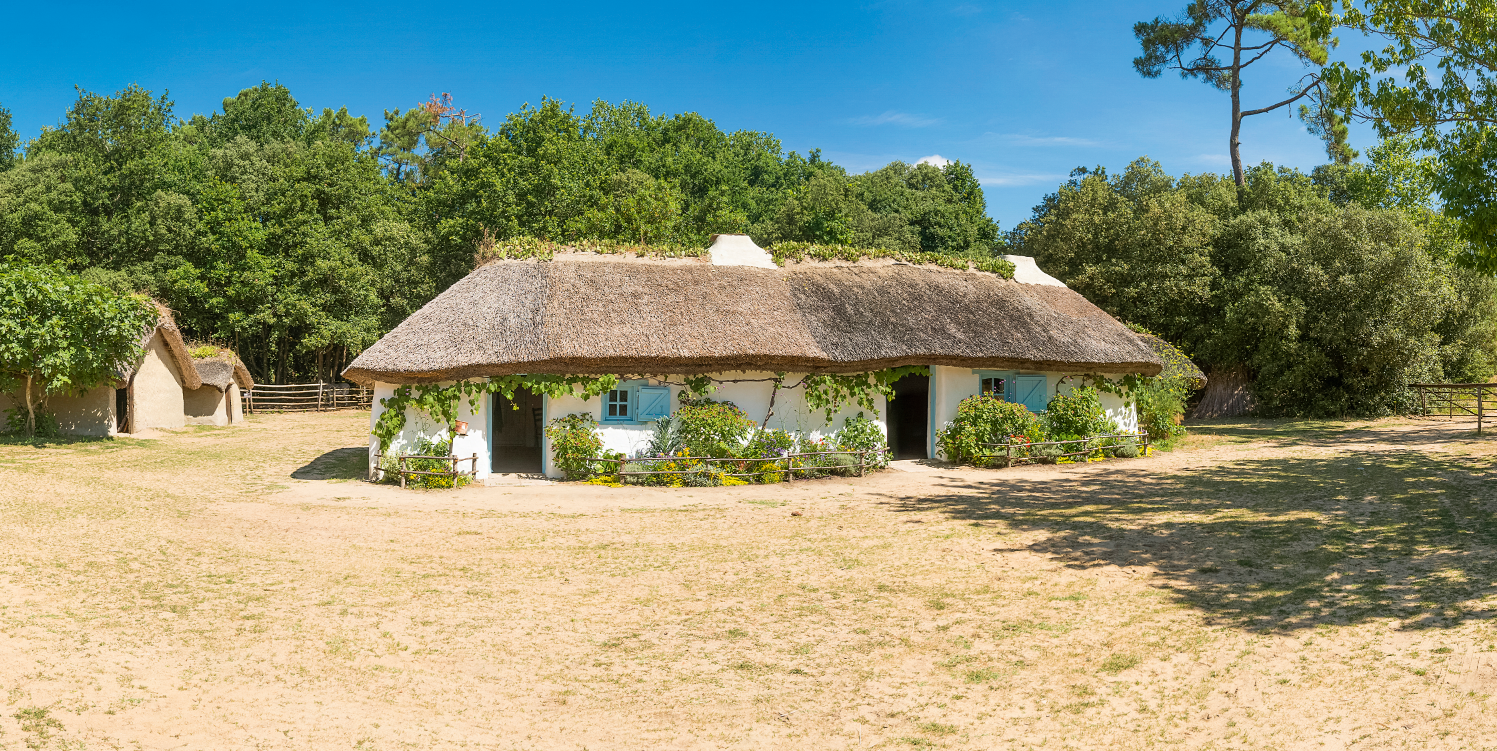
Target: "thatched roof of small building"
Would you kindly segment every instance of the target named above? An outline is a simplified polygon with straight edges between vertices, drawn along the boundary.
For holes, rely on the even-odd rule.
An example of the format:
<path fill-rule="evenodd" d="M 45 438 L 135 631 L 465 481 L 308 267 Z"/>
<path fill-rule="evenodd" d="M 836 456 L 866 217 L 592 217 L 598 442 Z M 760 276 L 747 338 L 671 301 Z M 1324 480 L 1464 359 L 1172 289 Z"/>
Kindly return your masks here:
<path fill-rule="evenodd" d="M 176 324 L 171 310 L 161 303 L 153 301 L 158 313 L 158 321 L 155 327 L 151 327 L 142 332 L 138 345 L 143 349 L 147 348 L 152 338 L 159 333 L 170 356 L 180 375 L 183 387 L 189 389 L 201 388 L 202 383 L 182 335 Z M 127 363 L 120 368 L 119 379 L 121 384 L 129 383 L 140 363 Z"/>
<path fill-rule="evenodd" d="M 1161 360 L 1128 329 L 1075 292 L 1057 283 L 1023 283 L 985 272 L 877 261 L 790 264 L 782 268 L 713 265 L 708 259 L 625 258 L 578 253 L 557 255 L 551 260 L 502 260 L 480 267 L 427 304 L 358 357 L 344 373 L 355 382 L 418 383 L 519 373 L 684 375 L 742 370 L 851 373 L 914 364 L 1003 369 L 1156 374 Z"/>
<path fill-rule="evenodd" d="M 194 359 L 194 366 L 203 384 L 214 388 L 225 393 L 231 384 L 237 384 L 241 390 L 253 389 L 254 383 L 248 370 L 233 352 L 221 349 L 218 354 L 208 358 Z"/>
<path fill-rule="evenodd" d="M 1164 366 L 1158 375 L 1170 378 L 1182 378 L 1191 383 L 1191 388 L 1197 390 L 1204 387 L 1207 382 L 1207 376 L 1185 353 L 1162 338 L 1148 332 L 1135 330 L 1135 334 L 1158 355 Z"/>

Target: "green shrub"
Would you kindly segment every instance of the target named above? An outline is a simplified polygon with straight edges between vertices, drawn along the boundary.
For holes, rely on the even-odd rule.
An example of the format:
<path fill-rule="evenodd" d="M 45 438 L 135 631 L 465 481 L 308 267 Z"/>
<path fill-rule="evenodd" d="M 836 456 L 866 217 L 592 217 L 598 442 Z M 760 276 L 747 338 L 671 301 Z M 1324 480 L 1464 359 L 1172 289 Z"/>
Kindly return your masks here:
<path fill-rule="evenodd" d="M 1046 418 L 1049 433 L 1056 439 L 1079 438 L 1117 432 L 1117 427 L 1111 418 L 1107 417 L 1101 404 L 1099 392 L 1093 387 L 1072 388 L 1069 394 L 1057 393 L 1047 405 Z"/>
<path fill-rule="evenodd" d="M 38 412 L 35 416 L 35 424 L 34 437 L 43 438 L 55 438 L 61 435 L 60 423 L 52 413 Z M 18 407 L 5 411 L 5 428 L 3 432 L 20 435 L 26 433 L 26 413 L 24 408 Z"/>
<path fill-rule="evenodd" d="M 550 440 L 553 461 L 568 480 L 586 479 L 594 470 L 594 463 L 589 459 L 602 456 L 603 444 L 596 426 L 596 421 L 589 413 L 576 413 L 553 419 L 545 430 L 546 436 Z"/>
<path fill-rule="evenodd" d="M 681 404 L 673 417 L 674 429 L 679 437 L 679 445 L 688 450 L 691 456 L 721 458 L 738 456 L 756 425 L 744 412 L 731 402 L 722 402 L 705 399 L 693 399 L 683 391 L 680 398 Z"/>
<path fill-rule="evenodd" d="M 430 489 L 448 489 L 465 487 L 471 480 L 470 476 L 408 475 L 406 479 L 406 487 Z M 422 437 L 411 452 L 402 456 L 437 457 L 451 457 L 451 441 L 435 441 Z M 451 472 L 454 466 L 450 460 L 427 458 L 407 458 L 404 463 L 404 470 L 419 472 Z M 387 456 L 382 459 L 381 468 L 385 473 L 383 482 L 400 484 L 400 462 L 398 456 Z M 458 469 L 464 468 L 459 464 Z"/>
<path fill-rule="evenodd" d="M 886 467 L 889 455 L 887 451 L 888 443 L 883 431 L 877 423 L 865 417 L 860 411 L 856 416 L 847 418 L 842 429 L 835 434 L 832 443 L 842 450 L 870 452 L 867 457 L 869 465 L 876 468 Z"/>
<path fill-rule="evenodd" d="M 962 400 L 955 420 L 937 433 L 936 440 L 938 448 L 948 461 L 985 466 L 988 461 L 979 456 L 994 453 L 994 447 L 982 444 L 1004 443 L 1017 436 L 1031 441 L 1044 440 L 1045 432 L 1039 419 L 1023 405 L 1005 401 L 999 397 L 987 395 L 974 395 Z"/>
<path fill-rule="evenodd" d="M 1138 412 L 1139 426 L 1153 441 L 1163 441 L 1183 434 L 1185 430 L 1181 424 L 1190 388 L 1189 383 L 1181 378 L 1158 377 L 1146 379 L 1141 387 L 1133 393 Z"/>
<path fill-rule="evenodd" d="M 783 479 L 781 469 L 784 463 L 780 460 L 787 454 L 795 452 L 798 442 L 795 435 L 782 430 L 765 428 L 756 432 L 738 456 L 750 461 L 745 462 L 741 471 L 748 473 L 764 473 L 744 479 L 757 483 L 770 484 L 779 482 Z"/>

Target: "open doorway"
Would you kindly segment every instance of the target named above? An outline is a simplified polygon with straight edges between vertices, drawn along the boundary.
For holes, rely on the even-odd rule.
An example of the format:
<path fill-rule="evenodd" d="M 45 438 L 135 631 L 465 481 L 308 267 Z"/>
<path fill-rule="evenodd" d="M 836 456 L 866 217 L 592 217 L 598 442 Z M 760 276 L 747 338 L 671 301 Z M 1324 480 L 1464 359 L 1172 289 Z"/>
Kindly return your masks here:
<path fill-rule="evenodd" d="M 894 459 L 927 459 L 929 376 L 910 375 L 901 378 L 893 384 L 895 397 L 888 405 L 890 446 Z"/>
<path fill-rule="evenodd" d="M 523 388 L 516 390 L 512 401 L 501 394 L 493 394 L 492 412 L 491 471 L 497 473 L 539 474 L 542 470 L 541 442 L 542 432 L 542 396 Z"/>
<path fill-rule="evenodd" d="M 128 387 L 115 389 L 115 433 L 130 434 L 129 415 L 129 393 Z"/>

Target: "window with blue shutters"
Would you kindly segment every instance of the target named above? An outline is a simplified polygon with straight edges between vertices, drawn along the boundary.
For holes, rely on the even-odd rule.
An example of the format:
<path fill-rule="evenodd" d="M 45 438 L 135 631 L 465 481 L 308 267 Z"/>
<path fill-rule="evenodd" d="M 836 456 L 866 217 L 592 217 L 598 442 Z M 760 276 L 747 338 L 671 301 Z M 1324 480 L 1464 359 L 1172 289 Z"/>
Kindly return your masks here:
<path fill-rule="evenodd" d="M 604 405 L 603 422 L 630 422 L 634 419 L 632 413 L 632 389 L 621 386 L 608 392 L 604 397 Z"/>
<path fill-rule="evenodd" d="M 1041 375 L 1022 375 L 1012 371 L 1000 371 L 974 370 L 979 379 L 979 394 L 995 396 L 1009 402 L 1022 404 L 1032 412 L 1040 412 L 1045 410 L 1048 404 L 1047 376 Z"/>
<path fill-rule="evenodd" d="M 670 388 L 666 386 L 640 386 L 636 391 L 636 419 L 641 422 L 658 420 L 669 416 L 671 411 Z"/>
<path fill-rule="evenodd" d="M 1013 380 L 1015 385 L 1013 401 L 1022 404 L 1032 412 L 1040 412 L 1045 410 L 1048 404 L 1047 393 L 1047 378 L 1042 375 L 1018 375 Z"/>

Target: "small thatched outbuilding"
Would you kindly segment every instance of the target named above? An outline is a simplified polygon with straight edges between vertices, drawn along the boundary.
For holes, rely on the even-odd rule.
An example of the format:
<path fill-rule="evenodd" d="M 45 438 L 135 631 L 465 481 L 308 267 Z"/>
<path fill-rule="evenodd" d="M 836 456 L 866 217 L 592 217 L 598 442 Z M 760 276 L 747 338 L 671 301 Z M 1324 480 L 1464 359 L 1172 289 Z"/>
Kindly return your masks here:
<path fill-rule="evenodd" d="M 184 391 L 184 408 L 187 424 L 220 426 L 237 424 L 243 421 L 242 393 L 254 387 L 254 382 L 248 370 L 234 353 L 226 349 L 215 348 L 212 354 L 201 357 L 194 357 L 193 364 L 202 385 L 196 389 Z"/>
<path fill-rule="evenodd" d="M 875 415 L 902 456 L 935 456 L 935 431 L 952 419 L 961 399 L 987 390 L 1039 411 L 1079 374 L 1158 374 L 1162 361 L 1132 332 L 1024 257 L 1008 257 L 1017 266 L 1013 280 L 992 273 L 876 260 L 777 264 L 746 236 L 717 236 L 707 257 L 665 259 L 566 252 L 548 260 L 500 260 L 482 266 L 449 288 L 359 356 L 344 376 L 375 389 L 374 420 L 395 386 L 518 374 L 620 375 L 620 389 L 589 401 L 521 393 L 511 405 L 497 399 L 459 417 L 472 427 L 453 445 L 455 454 L 488 456 L 479 473 L 523 469 L 555 474 L 540 426 L 553 417 L 584 411 L 597 417 L 607 448 L 631 453 L 648 440 L 654 420 L 671 411 L 687 375 L 709 375 L 720 384 L 713 398 L 731 400 L 753 417 L 767 411 L 775 372 L 787 372 L 792 383 L 805 373 L 859 373 L 906 365 L 929 365 L 930 376 L 907 376 L 896 383 L 897 398 Z M 801 393 L 778 392 L 769 426 L 817 435 L 840 428 L 843 414 L 827 426 L 823 413 L 807 408 Z M 1118 398 L 1105 404 L 1125 429 L 1136 425 L 1136 417 Z M 401 445 L 413 446 L 424 423 L 412 415 Z"/>

